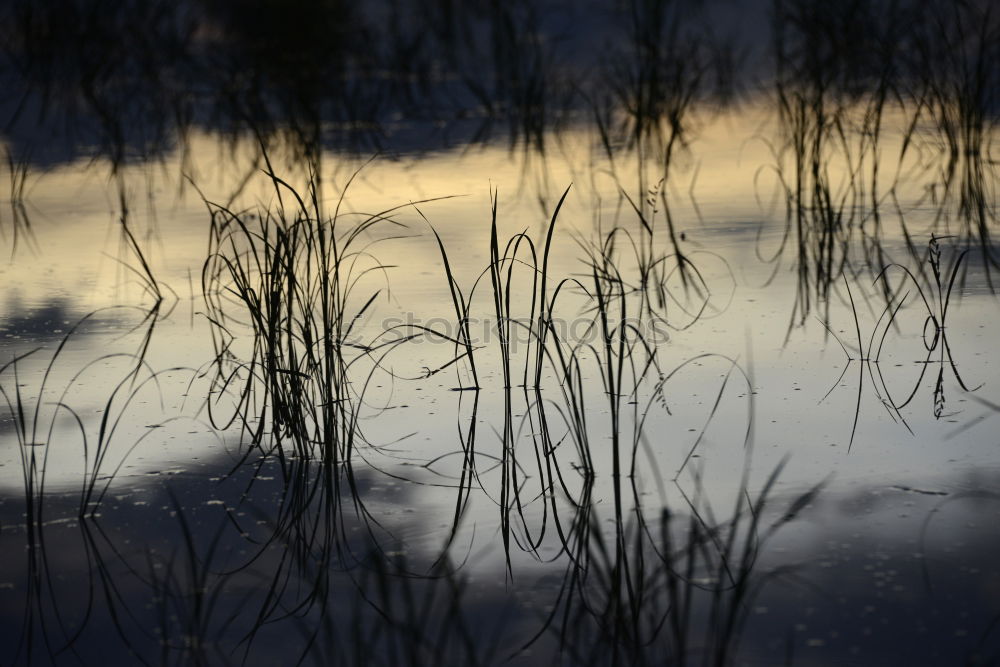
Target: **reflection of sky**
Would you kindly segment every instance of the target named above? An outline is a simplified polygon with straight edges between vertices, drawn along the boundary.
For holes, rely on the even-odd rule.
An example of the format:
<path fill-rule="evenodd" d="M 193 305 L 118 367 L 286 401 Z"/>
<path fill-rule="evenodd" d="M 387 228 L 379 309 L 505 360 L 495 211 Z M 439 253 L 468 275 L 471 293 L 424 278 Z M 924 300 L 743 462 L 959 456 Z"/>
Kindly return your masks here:
<path fill-rule="evenodd" d="M 967 401 L 946 373 L 947 409 L 962 408 L 958 416 L 937 422 L 931 414 L 934 374 L 929 372 L 905 414 L 914 436 L 879 404 L 866 371 L 857 433 L 850 455 L 846 455 L 857 397 L 857 361 L 822 404 L 847 359 L 839 346 L 814 319 L 785 338 L 795 297 L 793 252 L 786 252 L 771 282 L 773 266 L 756 258 L 773 254 L 783 234 L 782 206 L 772 212 L 768 202 L 774 183 L 759 174 L 772 158 L 764 142 L 752 139 L 770 127 L 766 111 L 750 108 L 732 113 L 705 115 L 690 155 L 683 157 L 671 198 L 675 223 L 686 234 L 682 245 L 718 288 L 720 304 L 729 298 L 731 270 L 738 284 L 728 311 L 672 335 L 663 357 L 674 365 L 701 353 L 715 353 L 746 361 L 748 340 L 753 348 L 757 450 L 762 472 L 786 453 L 793 454 L 787 477 L 804 485 L 834 469 L 846 477 L 913 474 L 928 476 L 952 460 L 973 462 L 990 459 L 987 425 L 967 429 L 943 447 L 940 439 L 958 428 L 954 421 L 980 416 L 982 409 Z M 436 153 L 416 159 L 378 160 L 364 168 L 347 192 L 343 211 L 373 213 L 413 200 L 458 196 L 417 205 L 442 236 L 458 280 L 468 289 L 487 265 L 490 187 L 499 192 L 498 223 L 502 237 L 525 229 L 539 239 L 548 219 L 537 199 L 549 209 L 566 183 L 574 184 L 558 222 L 551 264 L 553 275 L 577 275 L 584 269 L 577 239 L 590 242 L 593 224 L 636 226 L 628 203 L 617 203 L 618 186 L 595 156 L 593 138 L 584 132 L 567 132 L 561 154 L 526 159 L 501 148 Z M 30 321 L 42 328 L 60 307 L 68 311 L 60 323 L 109 304 L 149 302 L 124 264 L 136 267 L 136 258 L 121 249 L 115 188 L 97 168 L 83 163 L 30 176 L 28 201 L 39 251 L 18 253 L 3 269 L 7 291 L 5 331 L 21 331 L 23 347 Z M 208 212 L 192 187 L 179 179 L 183 168 L 172 159 L 155 168 L 126 167 L 122 174 L 130 206 L 130 225 L 151 260 L 158 279 L 169 286 L 169 317 L 158 324 L 147 357 L 153 368 L 198 367 L 212 357 L 199 293 L 208 229 Z M 396 237 L 371 246 L 379 261 L 394 268 L 368 275 L 358 286 L 358 308 L 373 291 L 389 286 L 364 322 L 371 332 L 386 318 L 453 319 L 438 247 L 420 215 L 405 206 L 393 216 L 407 228 L 384 233 Z M 442 393 L 456 384 L 447 371 L 426 381 L 372 384 L 372 394 L 393 407 L 392 418 L 369 420 L 374 439 L 388 443 L 415 430 L 435 454 L 455 447 L 454 423 L 446 415 L 451 396 Z M 654 444 L 658 462 L 670 477 L 702 428 L 726 367 L 725 361 L 688 369 L 667 387 L 672 415 L 651 415 L 651 433 L 680 434 Z M 954 303 L 948 328 L 956 359 L 964 366 L 988 357 L 991 310 L 982 308 L 980 263 L 972 252 L 965 299 Z M 250 146 L 231 154 L 211 137 L 193 136 L 187 163 L 196 167 L 192 177 L 210 201 L 224 202 L 243 174 L 224 166 L 249 154 Z M 697 453 L 719 457 L 718 466 L 736 476 L 741 466 L 723 461 L 741 450 L 746 411 L 744 389 L 732 384 Z M 912 297 L 898 319 L 906 328 L 887 337 L 885 376 L 893 394 L 909 393 L 909 371 L 920 359 L 919 316 Z M 450 345 L 412 344 L 387 358 L 400 375 L 414 377 L 449 360 Z M 848 345 L 854 345 L 854 318 L 840 287 L 830 311 L 830 326 Z M 262 176 L 251 181 L 233 208 L 273 205 L 274 193 Z M 353 167 L 331 158 L 325 205 L 330 212 Z M 494 320 L 486 279 L 473 297 L 473 317 Z M 858 311 L 865 341 L 881 312 L 876 301 Z M 884 251 L 893 259 L 906 256 L 886 216 Z M 501 395 L 487 387 L 479 411 L 493 422 Z M 989 370 L 970 367 L 968 383 L 989 396 Z M 581 316 L 572 296 L 557 315 L 570 323 Z M 495 350 L 481 353 L 484 374 L 498 371 Z M 864 279 L 852 287 L 855 298 L 878 296 Z M 634 166 L 619 164 L 618 184 L 634 182 Z M 95 357 L 105 344 L 99 336 L 86 338 Z M 484 447 L 495 447 L 492 431 L 484 424 Z M 134 352 L 139 333 L 120 346 Z M 161 420 L 134 416 L 142 427 Z M 597 393 L 590 405 L 603 405 Z M 596 367 L 587 372 L 596 383 Z M 410 421 L 419 428 L 398 427 Z"/>

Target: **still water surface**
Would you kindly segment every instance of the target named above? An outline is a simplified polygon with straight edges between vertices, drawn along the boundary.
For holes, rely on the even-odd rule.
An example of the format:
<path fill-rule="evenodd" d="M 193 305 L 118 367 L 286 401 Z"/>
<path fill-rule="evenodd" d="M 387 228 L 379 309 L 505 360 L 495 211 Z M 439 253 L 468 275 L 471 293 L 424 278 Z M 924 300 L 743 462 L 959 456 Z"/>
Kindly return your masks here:
<path fill-rule="evenodd" d="M 610 148 L 600 123 L 576 122 L 509 141 L 463 139 L 431 148 L 351 151 L 200 128 L 155 155 L 126 159 L 98 150 L 9 166 L 11 215 L 2 220 L 9 257 L 0 268 L 0 375 L 5 402 L 0 423 L 0 607 L 4 663 L 132 664 L 498 664 L 991 664 L 999 651 L 1000 580 L 994 524 L 1000 515 L 995 272 L 990 226 L 996 217 L 996 166 L 988 159 L 946 188 L 949 159 L 931 115 L 914 120 L 906 104 L 887 104 L 874 145 L 864 102 L 845 102 L 812 163 L 795 150 L 795 114 L 759 92 L 727 105 L 704 102 L 685 110 L 690 133 L 664 162 L 662 136 Z M 298 248 L 271 265 L 265 262 L 293 227 L 302 230 Z M 406 124 L 410 137 L 435 124 Z"/>

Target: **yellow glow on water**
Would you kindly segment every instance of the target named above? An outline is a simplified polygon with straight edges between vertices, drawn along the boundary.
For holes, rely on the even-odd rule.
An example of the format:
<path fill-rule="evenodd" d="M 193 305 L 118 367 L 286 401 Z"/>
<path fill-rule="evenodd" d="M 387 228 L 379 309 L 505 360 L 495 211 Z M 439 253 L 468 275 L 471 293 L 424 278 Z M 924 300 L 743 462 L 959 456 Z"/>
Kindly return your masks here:
<path fill-rule="evenodd" d="M 214 136 L 193 134 L 186 155 L 168 155 L 160 164 L 126 166 L 119 181 L 101 161 L 81 161 L 28 175 L 26 205 L 40 254 L 21 252 L 2 268 L 8 289 L 17 289 L 26 301 L 41 300 L 46 292 L 68 292 L 94 306 L 122 298 L 111 286 L 120 284 L 119 245 L 119 183 L 123 184 L 129 208 L 129 223 L 157 268 L 179 293 L 189 269 L 197 273 L 205 249 L 208 214 L 195 189 L 186 180 L 189 176 L 210 201 L 225 203 L 251 169 L 254 144 L 248 141 L 222 146 Z M 545 157 L 502 146 L 466 147 L 419 156 L 379 157 L 359 171 L 346 193 L 343 210 L 373 213 L 424 199 L 452 198 L 418 205 L 420 209 L 444 235 L 462 240 L 465 248 L 483 240 L 490 224 L 490 195 L 495 190 L 500 200 L 499 221 L 507 232 L 541 229 L 564 187 L 574 185 L 562 223 L 584 234 L 592 228 L 600 209 L 606 225 L 618 209 L 621 222 L 635 226 L 629 205 L 621 203 L 620 191 L 639 204 L 657 184 L 663 167 L 650 158 L 640 176 L 635 157 L 625 151 L 609 163 L 592 129 L 571 127 L 549 141 L 551 150 Z M 767 103 L 697 114 L 690 147 L 676 154 L 667 188 L 676 225 L 698 237 L 698 213 L 710 221 L 759 222 L 784 215 L 777 167 L 780 163 L 787 185 L 794 174 L 793 156 L 777 150 L 775 116 Z M 325 157 L 323 202 L 331 215 L 350 176 L 363 162 L 330 154 Z M 262 173 L 252 176 L 233 205 L 237 208 L 275 205 L 275 189 Z M 880 174 L 885 184 L 897 173 L 900 132 L 887 131 L 882 140 Z M 837 194 L 857 164 L 847 164 L 842 151 L 830 150 L 824 169 Z M 305 190 L 301 166 L 279 166 L 280 176 Z M 903 180 L 904 195 L 912 195 L 924 185 Z M 420 216 L 404 208 L 395 215 L 411 223 Z M 903 119 L 887 117 L 885 127 L 897 128 Z"/>

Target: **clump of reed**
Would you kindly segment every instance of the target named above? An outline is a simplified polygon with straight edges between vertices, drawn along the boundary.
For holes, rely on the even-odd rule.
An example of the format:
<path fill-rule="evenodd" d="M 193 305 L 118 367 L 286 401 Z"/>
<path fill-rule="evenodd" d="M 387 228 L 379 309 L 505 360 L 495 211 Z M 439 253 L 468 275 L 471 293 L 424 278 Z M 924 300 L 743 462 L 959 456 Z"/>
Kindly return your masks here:
<path fill-rule="evenodd" d="M 680 160 L 690 147 L 696 111 L 715 95 L 726 96 L 728 92 L 712 84 L 725 78 L 728 48 L 713 37 L 703 19 L 701 3 L 654 0 L 629 0 L 622 13 L 624 35 L 612 45 L 600 86 L 588 94 L 601 147 L 615 181 L 622 183 L 619 152 L 635 160 L 635 189 L 619 186 L 621 199 L 634 209 L 641 224 L 635 237 L 644 270 L 641 280 L 652 285 L 663 277 L 655 249 L 664 234 L 670 250 L 681 258 L 680 277 L 688 279 L 679 232 L 673 215 L 668 186 L 675 184 Z"/>
<path fill-rule="evenodd" d="M 831 6 L 806 0 L 776 0 L 772 6 L 773 29 L 774 81 L 778 112 L 779 139 L 775 151 L 776 170 L 786 204 L 786 229 L 778 250 L 766 260 L 778 262 L 787 248 L 792 250 L 798 288 L 789 326 L 803 323 L 815 307 L 822 307 L 822 317 L 828 316 L 832 285 L 851 266 L 855 242 L 862 241 L 866 255 L 882 253 L 881 207 L 883 198 L 891 195 L 899 178 L 899 170 L 887 185 L 881 172 L 886 114 L 903 111 L 902 62 L 906 26 L 912 17 L 896 3 L 881 7 L 859 4 Z M 904 135 L 899 163 L 903 160 L 909 141 Z"/>
<path fill-rule="evenodd" d="M 276 206 L 241 212 L 206 200 L 211 216 L 210 249 L 201 275 L 208 316 L 217 351 L 214 394 L 234 398 L 234 410 L 224 415 L 217 399 L 210 411 L 215 424 L 225 427 L 239 422 L 252 443 L 266 453 L 297 456 L 330 464 L 348 464 L 360 438 L 359 419 L 364 387 L 387 354 L 419 333 L 387 338 L 381 329 L 366 338 L 361 331 L 380 296 L 388 293 L 387 266 L 377 259 L 373 248 L 406 227 L 393 217 L 403 208 L 421 203 L 415 202 L 371 214 L 348 214 L 342 208 L 351 177 L 329 214 L 322 200 L 319 167 L 312 165 L 304 195 L 274 173 L 265 154 Z M 248 350 L 239 349 L 238 336 L 249 332 Z M 359 370 L 367 359 L 368 373 Z"/>
<path fill-rule="evenodd" d="M 998 218 L 997 168 L 992 153 L 1000 104 L 1000 45 L 1000 13 L 990 3 L 960 2 L 944 5 L 924 1 L 920 6 L 923 14 L 913 39 L 914 94 L 919 105 L 916 113 L 931 123 L 931 130 L 926 140 L 943 156 L 930 191 L 938 211 L 936 222 L 947 224 L 949 217 L 957 217 L 959 227 L 933 230 L 944 234 L 959 233 L 969 243 L 977 245 L 986 265 L 996 269 L 998 260 L 993 252 L 991 235 Z"/>
<path fill-rule="evenodd" d="M 917 293 L 926 311 L 926 315 L 921 333 L 927 356 L 920 362 L 921 370 L 907 397 L 898 401 L 892 397 L 883 379 L 881 384 L 887 400 L 897 414 L 915 398 L 929 366 L 936 365 L 938 370 L 933 391 L 933 414 L 936 419 L 951 415 L 945 413 L 946 398 L 944 389 L 946 369 L 950 369 L 953 378 L 964 392 L 975 392 L 981 385 L 973 387 L 966 383 L 956 362 L 948 336 L 948 314 L 955 288 L 965 267 L 965 262 L 970 250 L 952 252 L 948 264 L 943 264 L 941 241 L 948 238 L 932 236 L 928 242 L 925 258 L 919 271 L 915 272 L 900 264 L 892 264 L 885 267 L 879 277 L 886 276 L 891 272 L 902 273 L 905 283 Z M 886 311 L 889 316 L 878 347 L 880 353 L 888 332 L 892 327 L 905 299 L 905 294 L 890 310 L 888 305 Z M 872 361 L 878 363 L 878 352 Z M 920 276 L 926 276 L 926 280 L 921 280 Z"/>
<path fill-rule="evenodd" d="M 338 462 L 348 456 L 354 438 L 356 418 L 346 370 L 350 356 L 346 351 L 354 324 L 377 296 L 376 292 L 353 317 L 346 309 L 351 283 L 350 269 L 341 260 L 358 260 L 354 247 L 357 236 L 343 238 L 330 220 L 322 220 L 319 193 L 311 187 L 308 203 L 290 186 L 272 173 L 278 204 L 277 211 L 237 212 L 210 203 L 211 229 L 209 256 L 204 266 L 202 282 L 218 351 L 217 363 L 218 391 L 225 392 L 234 388 L 244 415 L 265 413 L 270 419 L 261 419 L 252 434 L 254 443 L 281 451 L 287 440 L 296 454 Z M 232 325 L 238 323 L 249 324 L 253 335 L 250 359 L 231 362 Z M 383 221 L 372 219 L 366 227 Z"/>
<path fill-rule="evenodd" d="M 998 70 L 995 65 L 998 22 L 995 10 L 978 2 L 962 2 L 946 7 L 930 2 L 856 3 L 836 6 L 805 0 L 777 0 L 772 4 L 774 76 L 780 138 L 774 148 L 776 173 L 786 204 L 786 232 L 774 255 L 763 258 L 776 264 L 790 251 L 799 283 L 789 327 L 802 323 L 818 307 L 826 320 L 833 288 L 843 274 L 866 270 L 873 276 L 896 259 L 887 254 L 885 239 L 888 212 L 896 222 L 913 258 L 922 255 L 913 220 L 929 204 L 932 213 L 928 232 L 940 236 L 957 233 L 979 248 L 988 264 L 996 268 L 990 240 L 996 216 L 995 176 L 990 153 L 995 127 Z M 889 145 L 897 146 L 895 156 L 886 152 Z"/>
<path fill-rule="evenodd" d="M 477 482 L 484 491 L 485 472 L 475 462 L 485 446 L 476 434 L 478 395 L 483 380 L 477 370 L 485 351 L 473 341 L 467 325 L 478 293 L 490 288 L 486 295 L 495 323 L 500 384 L 503 393 L 502 426 L 497 432 L 500 450 L 495 458 L 500 472 L 499 489 L 487 491 L 500 508 L 500 531 L 508 566 L 513 546 L 535 554 L 547 535 L 549 513 L 557 517 L 557 489 L 575 498 L 556 460 L 558 447 L 567 438 L 574 442 L 575 466 L 585 479 L 591 475 L 579 370 L 562 352 L 563 341 L 554 321 L 559 296 L 579 281 L 565 278 L 554 281 L 550 267 L 550 255 L 559 214 L 570 191 L 568 187 L 554 208 L 542 241 L 536 241 L 525 231 L 502 241 L 498 228 L 499 196 L 494 192 L 491 209 L 489 264 L 472 286 L 464 290 L 455 279 L 445 245 L 437 238 L 457 320 L 456 359 L 465 359 L 475 385 L 459 387 L 477 391 L 471 422 L 463 439 L 463 462 L 455 520 L 456 527 L 461 517 L 463 505 Z M 542 387 L 551 386 L 545 373 L 555 365 L 563 369 L 556 389 L 567 402 L 557 417 L 549 414 L 545 406 L 549 401 Z M 528 521 L 528 507 L 539 500 L 542 504 L 543 525 L 536 530 Z M 570 430 L 555 441 L 548 421 L 559 418 Z M 524 455 L 520 439 L 530 438 L 529 454 Z M 529 492 L 526 484 L 531 480 L 533 487 Z"/>
<path fill-rule="evenodd" d="M 895 262 L 885 265 L 876 276 L 875 285 L 887 299 L 867 339 L 863 337 L 861 319 L 853 292 L 845 275 L 843 280 L 854 323 L 854 351 L 824 322 L 827 332 L 836 339 L 846 356 L 847 362 L 839 376 L 824 396 L 821 403 L 836 390 L 854 362 L 858 362 L 856 398 L 848 451 L 852 448 L 858 426 L 867 374 L 876 398 L 892 419 L 914 434 L 903 411 L 914 400 L 930 367 L 937 366 L 932 412 L 936 420 L 956 413 L 946 413 L 945 377 L 947 368 L 960 389 L 970 395 L 983 385 L 972 386 L 966 382 L 955 359 L 948 337 L 947 319 L 956 285 L 960 284 L 970 249 L 952 251 L 944 262 L 941 241 L 949 239 L 932 235 L 928 242 L 925 255 L 915 268 Z M 920 371 L 912 381 L 904 384 L 902 400 L 896 397 L 887 380 L 883 365 L 883 352 L 891 349 L 893 344 L 886 345 L 891 333 L 902 331 L 899 317 L 907 301 L 915 291 L 918 305 L 923 306 L 920 337 L 926 356 L 922 359 L 911 360 L 918 364 Z M 900 279 L 894 286 L 893 275 L 898 275 Z"/>
<path fill-rule="evenodd" d="M 539 240 L 522 231 L 503 241 L 499 233 L 499 200 L 495 194 L 491 210 L 490 263 L 471 287 L 464 289 L 455 280 L 444 244 L 438 240 L 460 333 L 454 357 L 464 359 L 477 383 L 471 389 L 485 388 L 484 358 L 495 356 L 496 377 L 503 391 L 502 422 L 494 427 L 499 449 L 494 456 L 489 441 L 477 434 L 477 414 L 474 408 L 462 444 L 463 463 L 455 526 L 476 483 L 500 508 L 500 533 L 509 569 L 514 548 L 539 557 L 541 546 L 554 543 L 565 554 L 585 518 L 588 499 L 598 476 L 611 480 L 616 549 L 625 549 L 625 524 L 631 501 L 626 480 L 638 474 L 643 444 L 650 447 L 645 430 L 651 412 L 659 411 L 669 382 L 687 362 L 673 369 L 662 360 L 663 345 L 671 331 L 690 327 L 709 312 L 712 290 L 690 258 L 659 254 L 651 265 L 643 265 L 644 256 L 625 229 L 617 226 L 591 243 L 583 242 L 582 271 L 567 277 L 555 271 L 550 256 L 559 236 L 555 231 L 569 190 L 565 191 Z M 476 345 L 462 327 L 475 307 L 489 307 L 496 322 L 496 345 Z M 684 285 L 677 275 L 686 269 L 688 289 L 702 294 L 691 301 L 674 291 Z M 716 403 L 716 409 L 735 366 L 731 362 Z M 668 437 L 653 445 L 658 449 L 672 449 Z M 699 444 L 695 441 L 681 465 L 682 470 Z M 654 272 L 661 277 L 654 285 L 645 282 Z M 495 487 L 487 472 L 500 471 Z M 477 462 L 487 458 L 488 468 Z"/>

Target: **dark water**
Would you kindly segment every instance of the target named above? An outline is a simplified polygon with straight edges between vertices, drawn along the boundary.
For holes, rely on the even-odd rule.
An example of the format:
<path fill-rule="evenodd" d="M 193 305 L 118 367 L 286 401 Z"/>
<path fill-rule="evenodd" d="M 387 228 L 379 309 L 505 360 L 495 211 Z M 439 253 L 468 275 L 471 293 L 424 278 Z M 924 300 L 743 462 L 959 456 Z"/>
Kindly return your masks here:
<path fill-rule="evenodd" d="M 519 664 L 916 665 L 993 664 L 1000 658 L 1000 576 L 994 527 L 1000 508 L 996 381 L 997 173 L 993 149 L 1000 91 L 1000 16 L 990 3 L 762 1 L 482 2 L 134 2 L 9 0 L 1 7 L 5 202 L 0 223 L 6 259 L 0 269 L 0 615 L 0 664 Z"/>

